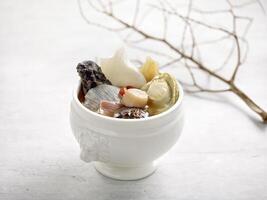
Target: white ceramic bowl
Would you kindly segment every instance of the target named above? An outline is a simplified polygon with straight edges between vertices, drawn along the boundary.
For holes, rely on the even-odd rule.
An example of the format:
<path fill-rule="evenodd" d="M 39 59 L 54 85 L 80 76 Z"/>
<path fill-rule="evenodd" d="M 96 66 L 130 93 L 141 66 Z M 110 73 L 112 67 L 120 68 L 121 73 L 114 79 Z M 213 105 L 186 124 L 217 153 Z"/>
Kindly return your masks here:
<path fill-rule="evenodd" d="M 115 179 L 124 180 L 136 180 L 147 176 L 153 173 L 156 168 L 156 160 L 169 150 L 177 141 L 181 133 L 184 122 L 182 103 L 183 99 L 183 89 L 178 82 L 179 97 L 176 103 L 168 110 L 160 114 L 148 118 L 140 119 L 121 119 L 108 117 L 100 115 L 91 111 L 82 105 L 78 98 L 78 94 L 80 90 L 80 82 L 73 92 L 73 98 L 71 104 L 70 119 L 71 127 L 75 137 L 79 144 L 81 151 L 80 156 L 83 161 L 88 162 L 94 161 L 95 168 L 102 174 Z"/>

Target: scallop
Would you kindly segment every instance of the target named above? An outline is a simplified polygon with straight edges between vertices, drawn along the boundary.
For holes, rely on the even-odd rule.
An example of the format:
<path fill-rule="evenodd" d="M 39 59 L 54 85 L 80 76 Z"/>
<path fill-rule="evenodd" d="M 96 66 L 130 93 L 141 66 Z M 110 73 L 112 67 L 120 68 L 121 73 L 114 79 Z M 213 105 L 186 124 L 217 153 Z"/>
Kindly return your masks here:
<path fill-rule="evenodd" d="M 147 93 L 144 91 L 138 89 L 132 88 L 131 89 L 127 89 L 123 95 L 121 99 L 121 103 L 127 107 L 135 107 L 142 108 L 146 106 L 147 105 L 148 97 Z"/>

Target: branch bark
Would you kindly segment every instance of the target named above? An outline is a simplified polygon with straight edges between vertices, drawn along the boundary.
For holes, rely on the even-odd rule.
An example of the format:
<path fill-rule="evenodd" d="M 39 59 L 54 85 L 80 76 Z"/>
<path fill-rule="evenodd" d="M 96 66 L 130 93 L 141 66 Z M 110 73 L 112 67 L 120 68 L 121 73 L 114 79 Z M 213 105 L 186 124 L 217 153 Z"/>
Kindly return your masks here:
<path fill-rule="evenodd" d="M 263 122 L 263 123 L 267 124 L 267 112 L 258 105 L 245 93 L 234 84 L 230 84 L 231 86 L 231 91 L 235 94 L 242 100 L 243 100 L 250 109 L 260 116 Z"/>

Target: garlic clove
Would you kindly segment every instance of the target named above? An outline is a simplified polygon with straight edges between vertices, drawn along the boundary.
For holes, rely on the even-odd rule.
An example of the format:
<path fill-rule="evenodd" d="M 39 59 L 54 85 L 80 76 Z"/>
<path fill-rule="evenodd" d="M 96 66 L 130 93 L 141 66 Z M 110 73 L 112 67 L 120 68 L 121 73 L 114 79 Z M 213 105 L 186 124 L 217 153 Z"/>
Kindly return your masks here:
<path fill-rule="evenodd" d="M 132 88 L 127 90 L 126 90 L 121 99 L 121 103 L 126 106 L 129 107 L 135 107 L 142 108 L 146 106 L 148 101 L 148 96 L 146 92 L 138 89 Z"/>

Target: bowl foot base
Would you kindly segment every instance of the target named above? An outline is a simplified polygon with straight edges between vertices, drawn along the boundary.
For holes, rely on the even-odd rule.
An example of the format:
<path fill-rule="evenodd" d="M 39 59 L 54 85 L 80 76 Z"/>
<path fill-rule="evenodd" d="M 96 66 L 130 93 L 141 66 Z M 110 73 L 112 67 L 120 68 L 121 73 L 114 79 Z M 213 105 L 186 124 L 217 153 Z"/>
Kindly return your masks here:
<path fill-rule="evenodd" d="M 94 162 L 94 165 L 95 169 L 103 175 L 113 179 L 122 180 L 136 180 L 144 178 L 150 175 L 156 170 L 157 166 L 155 162 L 154 162 L 144 165 L 136 167 L 124 167 L 116 166 L 114 165 L 101 162 Z"/>

